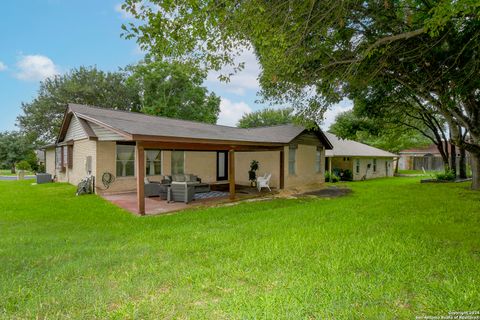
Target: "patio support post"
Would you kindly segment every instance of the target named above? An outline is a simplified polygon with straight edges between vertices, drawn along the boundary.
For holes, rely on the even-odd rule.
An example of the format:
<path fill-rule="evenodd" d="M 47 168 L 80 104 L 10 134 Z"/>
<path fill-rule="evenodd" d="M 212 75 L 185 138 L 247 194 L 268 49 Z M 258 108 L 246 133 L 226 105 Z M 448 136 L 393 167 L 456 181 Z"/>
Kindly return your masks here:
<path fill-rule="evenodd" d="M 231 149 L 228 153 L 228 157 L 229 167 L 228 165 L 229 171 L 229 185 L 230 199 L 234 200 L 235 196 L 235 151 Z"/>
<path fill-rule="evenodd" d="M 135 165 L 137 181 L 137 207 L 139 215 L 145 215 L 145 206 L 144 183 L 145 165 L 144 152 L 144 148 L 141 142 L 137 141 L 135 151 Z"/>
<path fill-rule="evenodd" d="M 329 157 L 328 160 L 328 165 L 329 175 L 331 178 L 332 172 L 332 157 Z"/>
<path fill-rule="evenodd" d="M 284 165 L 285 160 L 284 157 L 285 157 L 284 150 L 281 150 L 280 153 L 280 176 L 279 174 L 280 180 L 279 185 L 279 189 L 284 189 L 284 176 L 285 172 Z"/>

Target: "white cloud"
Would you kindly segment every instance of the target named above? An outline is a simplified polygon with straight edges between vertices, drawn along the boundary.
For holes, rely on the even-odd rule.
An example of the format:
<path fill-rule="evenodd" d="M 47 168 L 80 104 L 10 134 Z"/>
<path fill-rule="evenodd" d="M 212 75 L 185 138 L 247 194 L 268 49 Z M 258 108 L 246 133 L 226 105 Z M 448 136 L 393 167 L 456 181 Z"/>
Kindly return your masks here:
<path fill-rule="evenodd" d="M 257 92 L 260 88 L 258 77 L 260 73 L 260 66 L 255 55 L 252 50 L 245 49 L 235 60 L 235 64 L 244 63 L 244 69 L 230 77 L 230 81 L 226 83 L 222 82 L 218 79 L 218 75 L 226 75 L 232 73 L 232 69 L 228 67 L 225 67 L 218 72 L 211 71 L 207 77 L 207 82 L 214 84 L 221 89 L 227 92 L 241 96 L 245 95 L 247 90 L 251 90 Z"/>
<path fill-rule="evenodd" d="M 0 62 L 0 72 L 6 70 L 7 68 L 7 67 L 1 60 Z"/>
<path fill-rule="evenodd" d="M 14 75 L 19 79 L 29 81 L 40 81 L 52 76 L 59 74 L 59 69 L 50 58 L 42 55 L 25 55 L 20 58 L 16 65 L 19 71 Z"/>
<path fill-rule="evenodd" d="M 236 126 L 238 121 L 245 113 L 249 113 L 253 111 L 251 107 L 244 102 L 233 102 L 226 98 L 222 98 L 220 105 L 220 112 L 217 124 L 229 126 Z"/>
<path fill-rule="evenodd" d="M 129 12 L 128 12 L 122 8 L 122 3 L 119 3 L 114 6 L 114 10 L 118 13 L 120 13 L 121 17 L 124 19 L 132 19 L 133 17 L 133 15 Z"/>
<path fill-rule="evenodd" d="M 353 108 L 353 102 L 347 99 L 344 99 L 339 103 L 335 105 L 331 108 L 326 111 L 324 115 L 324 119 L 322 123 L 321 128 L 324 130 L 328 130 L 331 124 L 335 123 L 335 117 L 339 114 L 343 112 L 347 111 Z"/>

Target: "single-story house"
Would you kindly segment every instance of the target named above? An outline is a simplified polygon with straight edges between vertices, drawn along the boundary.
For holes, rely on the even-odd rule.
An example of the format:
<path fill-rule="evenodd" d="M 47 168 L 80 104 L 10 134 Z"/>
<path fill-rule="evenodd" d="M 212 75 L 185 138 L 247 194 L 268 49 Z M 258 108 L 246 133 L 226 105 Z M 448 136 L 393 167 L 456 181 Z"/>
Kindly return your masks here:
<path fill-rule="evenodd" d="M 414 148 L 402 150 L 399 153 L 399 170 L 415 170 L 438 171 L 444 171 L 445 167 L 443 159 L 438 148 L 436 144 L 432 144 L 425 147 Z M 460 149 L 455 147 L 456 155 L 456 159 L 461 157 Z M 468 151 L 465 154 L 465 159 L 466 163 L 470 163 L 470 157 Z M 460 172 L 459 163 L 457 159 L 456 166 L 456 171 Z M 446 145 L 449 151 L 451 151 L 452 147 L 448 141 Z"/>
<path fill-rule="evenodd" d="M 394 166 L 393 164 L 398 155 L 354 141 L 340 138 L 329 132 L 324 133 L 334 148 L 326 150 L 326 169 L 330 172 L 335 172 L 349 170 L 352 174 L 352 180 L 362 180 L 383 177 L 392 177 L 394 174 Z"/>
<path fill-rule="evenodd" d="M 407 149 L 399 151 L 399 170 L 422 170 L 424 169 L 428 171 L 444 171 L 444 162 L 438 148 L 434 143 L 430 145 L 425 147 Z"/>
<path fill-rule="evenodd" d="M 203 182 L 214 184 L 228 183 L 231 197 L 235 196 L 235 185 L 249 185 L 249 168 L 252 160 L 257 160 L 260 165 L 258 174 L 272 173 L 270 185 L 279 189 L 299 187 L 324 182 L 324 172 L 325 150 L 330 150 L 332 146 L 327 137 L 319 128 L 312 130 L 290 124 L 277 126 L 247 129 L 202 123 L 74 104 L 69 104 L 66 110 L 60 132 L 55 145 L 46 149 L 46 171 L 56 177 L 57 181 L 66 182 L 77 185 L 87 174 L 93 175 L 96 181 L 95 193 L 111 193 L 137 191 L 138 213 L 144 213 L 144 177 L 159 181 L 165 175 L 189 173 L 200 177 Z M 114 176 L 116 180 L 107 187 L 102 183 L 106 176 Z"/>

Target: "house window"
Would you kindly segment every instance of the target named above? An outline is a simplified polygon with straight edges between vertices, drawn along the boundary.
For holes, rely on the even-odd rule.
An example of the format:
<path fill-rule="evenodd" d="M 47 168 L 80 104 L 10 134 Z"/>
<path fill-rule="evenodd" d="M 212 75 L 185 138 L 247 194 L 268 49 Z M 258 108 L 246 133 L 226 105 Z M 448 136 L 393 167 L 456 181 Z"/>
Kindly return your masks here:
<path fill-rule="evenodd" d="M 316 168 L 316 172 L 319 173 L 321 172 L 321 152 L 322 151 L 318 150 L 316 152 L 315 164 Z"/>
<path fill-rule="evenodd" d="M 56 169 L 61 170 L 65 169 L 64 168 L 63 161 L 63 147 L 57 147 L 55 151 L 55 155 Z"/>
<path fill-rule="evenodd" d="M 373 159 L 373 172 L 376 172 L 377 170 L 377 159 Z"/>
<path fill-rule="evenodd" d="M 290 175 L 294 175 L 296 172 L 296 146 L 290 146 L 289 149 L 289 160 L 288 167 L 289 173 Z"/>
<path fill-rule="evenodd" d="M 135 146 L 131 145 L 117 144 L 116 149 L 116 173 L 118 177 L 122 177 L 133 176 L 135 175 Z"/>
<path fill-rule="evenodd" d="M 146 150 L 145 153 L 145 159 L 146 163 L 145 168 L 145 173 L 147 176 L 160 175 L 161 175 L 161 150 Z"/>
<path fill-rule="evenodd" d="M 171 156 L 172 174 L 184 174 L 184 164 L 185 152 L 183 151 L 172 151 Z"/>
<path fill-rule="evenodd" d="M 73 145 L 69 145 L 69 146 L 63 148 L 67 150 L 67 155 L 65 159 L 67 159 L 67 163 L 64 165 L 70 169 L 74 168 L 73 167 Z"/>
<path fill-rule="evenodd" d="M 358 159 L 356 159 L 356 173 L 359 174 L 360 172 L 360 160 Z"/>

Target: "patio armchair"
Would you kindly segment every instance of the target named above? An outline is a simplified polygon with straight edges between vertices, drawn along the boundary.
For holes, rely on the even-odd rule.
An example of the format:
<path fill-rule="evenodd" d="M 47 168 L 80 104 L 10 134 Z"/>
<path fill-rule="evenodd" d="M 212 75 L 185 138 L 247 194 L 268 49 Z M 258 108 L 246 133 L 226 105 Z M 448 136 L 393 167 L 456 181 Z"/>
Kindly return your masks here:
<path fill-rule="evenodd" d="M 187 182 L 177 182 L 173 181 L 171 185 L 168 189 L 167 198 L 167 202 L 183 202 L 187 204 L 193 200 L 194 199 L 195 191 L 195 186 Z"/>
<path fill-rule="evenodd" d="M 266 174 L 262 177 L 258 177 L 257 180 L 257 186 L 259 193 L 261 190 L 261 189 L 265 187 L 268 188 L 269 191 L 271 191 L 270 186 L 269 188 L 269 183 L 271 178 L 271 174 Z"/>
<path fill-rule="evenodd" d="M 152 182 L 147 179 L 145 179 L 144 189 L 144 193 L 145 197 L 160 197 L 160 199 L 164 200 L 168 199 L 167 198 L 168 185 L 166 185 L 156 182 Z"/>

